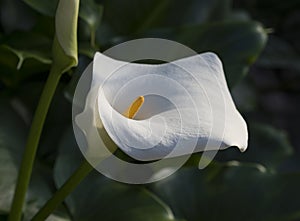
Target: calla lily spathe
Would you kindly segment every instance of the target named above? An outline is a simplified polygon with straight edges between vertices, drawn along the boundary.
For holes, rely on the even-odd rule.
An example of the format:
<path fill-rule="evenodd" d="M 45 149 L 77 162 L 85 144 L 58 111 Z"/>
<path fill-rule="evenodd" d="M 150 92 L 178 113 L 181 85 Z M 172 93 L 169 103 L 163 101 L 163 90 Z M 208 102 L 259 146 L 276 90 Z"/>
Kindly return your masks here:
<path fill-rule="evenodd" d="M 92 88 L 86 101 L 84 111 L 76 117 L 76 122 L 79 128 L 84 132 L 89 148 L 94 150 L 101 147 L 105 142 L 99 144 L 100 140 L 96 137 L 100 129 L 105 131 L 113 142 L 126 153 L 135 159 L 146 161 L 179 156 L 201 151 L 224 149 L 231 146 L 236 146 L 242 151 L 246 150 L 248 137 L 247 126 L 244 120 L 236 108 L 228 89 L 221 61 L 214 53 L 205 53 L 177 60 L 169 63 L 154 65 L 132 63 L 116 60 L 100 53 L 96 53 L 93 62 L 93 66 L 88 70 L 92 72 Z M 143 96 L 143 103 L 135 115 L 134 119 L 127 118 L 124 113 L 136 98 Z"/>

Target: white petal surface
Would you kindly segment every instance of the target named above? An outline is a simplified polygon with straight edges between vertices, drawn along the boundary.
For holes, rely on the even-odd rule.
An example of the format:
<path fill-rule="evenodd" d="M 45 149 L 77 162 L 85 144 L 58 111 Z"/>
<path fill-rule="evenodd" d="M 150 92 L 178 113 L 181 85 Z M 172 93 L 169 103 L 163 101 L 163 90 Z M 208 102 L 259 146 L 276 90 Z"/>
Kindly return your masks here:
<path fill-rule="evenodd" d="M 232 146 L 238 146 L 242 151 L 246 149 L 248 136 L 246 123 L 236 109 L 228 89 L 221 62 L 215 54 L 211 53 L 202 54 L 178 60 L 174 62 L 160 65 L 150 65 L 129 63 L 112 59 L 98 52 L 93 59 L 93 78 L 92 85 L 93 91 L 98 91 L 97 102 L 93 99 L 88 99 L 85 110 L 89 107 L 93 112 L 94 117 L 98 115 L 99 119 L 97 127 L 104 127 L 110 137 L 122 150 L 135 159 L 144 160 L 152 160 L 183 155 L 199 151 L 223 149 Z M 121 115 L 138 96 L 145 96 L 145 102 L 133 121 Z M 79 120 L 78 125 L 83 131 L 87 132 L 87 125 Z M 99 138 L 91 138 L 89 148 Z M 95 128 L 94 124 L 89 126 Z M 84 119 L 79 115 L 79 119 Z"/>

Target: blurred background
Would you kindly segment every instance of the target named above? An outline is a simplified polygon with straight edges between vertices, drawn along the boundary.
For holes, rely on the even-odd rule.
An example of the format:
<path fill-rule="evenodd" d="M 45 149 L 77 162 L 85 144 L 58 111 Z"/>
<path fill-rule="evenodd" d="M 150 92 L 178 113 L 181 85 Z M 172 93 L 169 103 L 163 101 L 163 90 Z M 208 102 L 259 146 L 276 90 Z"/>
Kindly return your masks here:
<path fill-rule="evenodd" d="M 24 210 L 24 220 L 29 220 L 74 171 L 83 159 L 75 142 L 71 125 L 71 111 L 72 99 L 76 84 L 82 72 L 92 59 L 95 51 L 102 51 L 114 45 L 132 39 L 144 37 L 156 37 L 174 40 L 186 45 L 199 52 L 212 51 L 218 54 L 223 62 L 227 80 L 237 106 L 248 123 L 249 129 L 249 149 L 244 153 L 240 153 L 236 147 L 219 152 L 213 163 L 203 170 L 198 170 L 197 165 L 201 154 L 194 154 L 184 167 L 167 179 L 148 185 L 126 185 L 112 181 L 95 172 L 89 175 L 56 211 L 47 219 L 56 221 L 73 220 L 184 220 L 188 221 L 211 220 L 229 220 L 296 221 L 300 220 L 300 101 L 300 0 L 185 0 L 81 0 L 78 25 L 79 65 L 63 76 L 50 109 L 43 132 Z M 48 75 L 52 60 L 51 50 L 54 33 L 54 16 L 58 0 L 0 0 L 0 220 L 6 220 L 9 212 L 16 181 L 17 173 L 30 124 L 40 95 Z"/>

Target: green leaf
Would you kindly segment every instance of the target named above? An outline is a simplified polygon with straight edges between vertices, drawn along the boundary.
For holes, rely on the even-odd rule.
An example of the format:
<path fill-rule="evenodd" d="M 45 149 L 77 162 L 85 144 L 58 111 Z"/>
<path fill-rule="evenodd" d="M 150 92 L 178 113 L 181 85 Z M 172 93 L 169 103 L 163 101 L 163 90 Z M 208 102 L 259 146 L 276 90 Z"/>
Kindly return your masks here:
<path fill-rule="evenodd" d="M 1 127 L 0 155 L 0 163 L 1 167 L 0 172 L 0 212 L 9 212 L 15 186 L 15 184 L 17 177 L 17 167 L 14 163 L 14 161 L 9 150 L 9 149 L 8 145 L 4 143 L 3 134 L 2 128 Z"/>
<path fill-rule="evenodd" d="M 223 161 L 236 160 L 246 162 L 254 162 L 259 163 L 265 166 L 271 170 L 276 170 L 279 165 L 290 156 L 292 155 L 293 149 L 285 133 L 270 126 L 262 124 L 250 124 L 249 129 L 249 146 L 247 150 L 242 154 L 235 148 L 231 148 L 225 151 L 218 152 L 217 158 Z"/>
<path fill-rule="evenodd" d="M 201 24 L 208 21 L 225 19 L 228 15 L 231 6 L 230 1 L 224 0 L 213 0 L 209 1 L 203 0 L 191 0 L 183 3 L 181 0 L 142 0 L 144 1 L 136 0 L 107 0 L 103 2 L 105 10 L 105 19 L 117 33 L 130 35 L 133 33 L 141 33 L 149 29 L 167 27 L 176 27 L 180 25 L 193 24 Z"/>
<path fill-rule="evenodd" d="M 273 220 L 279 217 L 286 217 L 299 215 L 300 192 L 297 187 L 300 183 L 300 178 L 299 174 L 290 174 L 282 175 L 269 173 L 261 167 L 253 165 L 246 165 L 236 162 L 232 162 L 231 164 L 219 165 L 214 164 L 203 170 L 199 170 L 195 168 L 183 168 L 167 179 L 158 182 L 151 185 L 150 189 L 160 196 L 174 211 L 176 217 L 184 218 L 189 221 L 208 220 L 220 220 L 225 221 L 238 220 L 251 221 L 256 220 L 260 221 Z M 282 218 L 278 220 L 292 220 Z"/>
<path fill-rule="evenodd" d="M 26 134 L 26 127 L 24 123 L 17 113 L 13 110 L 8 101 L 1 98 L 0 101 L 1 108 L 0 109 L 0 167 L 0 212 L 8 212 L 11 204 L 15 186 L 15 183 L 17 178 L 18 164 L 22 154 L 22 150 L 25 144 Z"/>
<path fill-rule="evenodd" d="M 139 220 L 175 220 L 169 207 L 164 204 L 151 193 L 142 187 L 122 184 L 111 180 L 94 171 L 87 177 L 67 199 L 66 203 L 75 221 L 78 220 L 102 220 L 106 221 L 111 220 L 128 220 L 132 221 Z M 61 186 L 77 167 L 83 159 L 82 155 L 79 150 L 74 139 L 73 131 L 69 130 L 62 141 L 59 150 L 60 150 L 60 154 L 56 162 L 54 176 L 57 186 Z"/>
<path fill-rule="evenodd" d="M 248 68 L 257 58 L 260 53 L 263 49 L 267 40 L 267 36 L 261 25 L 255 22 L 220 22 L 214 23 L 196 26 L 184 27 L 173 32 L 175 40 L 187 45 L 199 53 L 207 51 L 212 51 L 219 55 L 224 64 L 225 73 L 230 86 L 234 85 L 248 72 Z"/>
<path fill-rule="evenodd" d="M 105 14 L 105 18 L 117 33 L 124 34 L 130 34 L 141 31 L 141 30 L 146 29 L 150 27 L 159 20 L 161 20 L 163 13 L 166 9 L 166 7 L 170 4 L 170 0 L 157 0 L 151 1 L 147 0 L 143 1 L 136 0 L 130 1 L 131 0 L 124 1 L 116 0 L 104 1 Z"/>
<path fill-rule="evenodd" d="M 58 69 L 60 73 L 67 71 L 72 67 L 77 65 L 78 60 L 77 47 L 77 25 L 79 5 L 79 0 L 60 0 L 56 12 L 55 21 L 55 25 L 56 35 L 54 39 L 53 47 L 54 67 Z"/>
<path fill-rule="evenodd" d="M 23 64 L 26 59 L 34 59 L 40 62 L 45 64 L 49 64 L 52 62 L 50 58 L 46 55 L 42 53 L 23 50 L 18 50 L 6 45 L 2 45 L 1 48 L 2 49 L 10 52 L 16 55 L 18 59 L 18 61 L 16 67 L 17 70 L 20 70 Z"/>
<path fill-rule="evenodd" d="M 15 80 L 17 81 L 33 75 L 33 74 L 42 72 L 48 70 L 52 61 L 51 58 L 51 40 L 46 37 L 39 34 L 34 33 L 30 32 L 16 32 L 12 34 L 4 37 L 3 37 L 0 43 L 0 66 L 2 70 L 0 76 L 6 79 L 11 80 Z"/>
<path fill-rule="evenodd" d="M 58 1 L 59 0 L 42 0 L 44 1 L 36 0 L 23 0 L 23 1 L 37 11 L 45 15 L 49 16 L 54 17 L 56 8 Z"/>

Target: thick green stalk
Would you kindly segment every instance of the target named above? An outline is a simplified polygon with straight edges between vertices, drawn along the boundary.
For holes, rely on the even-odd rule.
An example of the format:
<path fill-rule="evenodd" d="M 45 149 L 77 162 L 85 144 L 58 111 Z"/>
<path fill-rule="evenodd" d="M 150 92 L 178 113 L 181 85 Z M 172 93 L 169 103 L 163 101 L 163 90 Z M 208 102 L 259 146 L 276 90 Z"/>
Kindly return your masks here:
<path fill-rule="evenodd" d="M 51 199 L 46 202 L 46 203 L 33 218 L 32 221 L 42 221 L 46 219 L 64 200 L 79 184 L 93 169 L 93 168 L 85 159 L 82 164 L 80 166 L 64 184 L 57 191 L 52 197 Z"/>
<path fill-rule="evenodd" d="M 9 217 L 9 221 L 21 221 L 23 207 L 27 190 L 29 184 L 35 157 L 43 127 L 50 104 L 58 84 L 61 76 L 61 72 L 53 65 L 41 96 L 33 119 L 29 133 L 27 143 L 24 152 L 20 168 L 14 197 Z"/>

